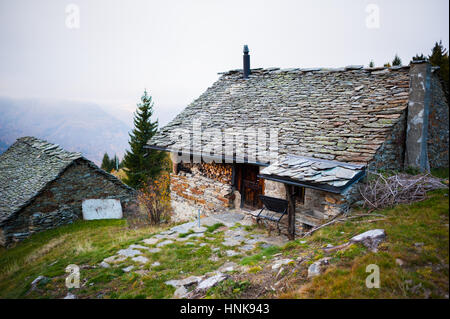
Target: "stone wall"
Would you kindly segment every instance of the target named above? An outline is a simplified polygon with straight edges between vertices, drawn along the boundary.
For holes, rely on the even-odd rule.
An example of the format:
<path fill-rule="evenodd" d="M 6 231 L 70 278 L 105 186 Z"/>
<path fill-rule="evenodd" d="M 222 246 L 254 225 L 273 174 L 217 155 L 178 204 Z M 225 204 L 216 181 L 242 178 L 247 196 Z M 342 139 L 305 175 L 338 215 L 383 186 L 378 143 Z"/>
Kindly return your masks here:
<path fill-rule="evenodd" d="M 428 139 L 427 143 L 430 168 L 449 167 L 449 114 L 448 103 L 440 81 L 440 75 L 435 72 L 431 75 L 431 98 L 429 110 L 428 133 Z"/>
<path fill-rule="evenodd" d="M 368 169 L 373 171 L 382 170 L 388 171 L 389 170 L 399 171 L 403 169 L 405 149 L 406 127 L 406 109 L 400 116 L 397 123 L 395 125 L 387 138 L 377 151 L 372 161 L 368 165 Z"/>
<path fill-rule="evenodd" d="M 120 199 L 124 216 L 132 213 L 136 206 L 134 191 L 118 185 L 118 181 L 114 182 L 101 173 L 98 168 L 94 168 L 85 161 L 81 159 L 76 161 L 70 166 L 66 170 L 61 176 L 49 184 L 32 202 L 17 213 L 14 217 L 7 221 L 3 227 L 3 233 L 5 243 L 9 243 L 19 241 L 26 238 L 34 233 L 53 228 L 69 223 L 82 218 L 82 199 L 94 199 L 107 198 Z"/>
<path fill-rule="evenodd" d="M 207 215 L 211 213 L 221 212 L 234 206 L 233 190 L 231 184 L 231 166 L 224 164 L 179 164 L 179 170 L 178 174 L 171 174 L 171 180 L 170 184 L 171 192 L 171 203 L 174 214 L 173 219 L 177 221 L 180 220 L 188 220 L 197 216 L 199 207 L 203 213 Z M 214 169 L 211 165 L 215 165 Z"/>

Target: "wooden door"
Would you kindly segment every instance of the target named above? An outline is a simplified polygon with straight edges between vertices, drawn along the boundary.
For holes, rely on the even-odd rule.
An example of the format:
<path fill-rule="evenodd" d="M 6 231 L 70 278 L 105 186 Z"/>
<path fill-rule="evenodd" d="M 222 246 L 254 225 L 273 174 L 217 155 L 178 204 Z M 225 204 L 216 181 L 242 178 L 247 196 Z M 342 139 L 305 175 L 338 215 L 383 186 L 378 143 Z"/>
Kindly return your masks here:
<path fill-rule="evenodd" d="M 241 178 L 240 187 L 243 205 L 245 208 L 252 209 L 262 208 L 262 203 L 258 196 L 263 193 L 263 189 L 264 181 L 256 176 L 259 174 L 259 166 L 253 165 L 244 164 L 239 166 L 240 168 L 240 174 L 238 174 Z"/>

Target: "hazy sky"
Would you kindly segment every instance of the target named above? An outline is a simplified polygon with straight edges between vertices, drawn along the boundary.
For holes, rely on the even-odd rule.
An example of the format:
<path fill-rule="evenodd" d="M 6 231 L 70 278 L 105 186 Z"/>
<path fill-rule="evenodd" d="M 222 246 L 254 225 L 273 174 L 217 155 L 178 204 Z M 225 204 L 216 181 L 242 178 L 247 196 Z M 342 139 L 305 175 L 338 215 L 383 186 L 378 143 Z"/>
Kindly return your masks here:
<path fill-rule="evenodd" d="M 374 0 L 258 1 L 204 1 L 72 0 L 0 0 L 0 95 L 14 97 L 49 98 L 83 100 L 98 103 L 128 122 L 145 87 L 154 98 L 156 115 L 164 125 L 216 80 L 219 72 L 242 67 L 242 45 L 249 44 L 252 67 L 336 67 L 354 64 L 368 64 L 371 59 L 378 65 L 391 61 L 397 52 L 405 65 L 417 53 L 429 54 L 434 42 L 442 39 L 444 46 L 449 48 L 449 2 L 445 0 L 433 0 L 421 1 L 403 0 L 378 1 Z M 68 4 L 75 4 L 79 10 L 79 29 L 74 18 L 74 10 L 66 11 Z M 379 10 L 378 23 L 372 19 L 375 12 L 369 4 L 375 4 Z"/>

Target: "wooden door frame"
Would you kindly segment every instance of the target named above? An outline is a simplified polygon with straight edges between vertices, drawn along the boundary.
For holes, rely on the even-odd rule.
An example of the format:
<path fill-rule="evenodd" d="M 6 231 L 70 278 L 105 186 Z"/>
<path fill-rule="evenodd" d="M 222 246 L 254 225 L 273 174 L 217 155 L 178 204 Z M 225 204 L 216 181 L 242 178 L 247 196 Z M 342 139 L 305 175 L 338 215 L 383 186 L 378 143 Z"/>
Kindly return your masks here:
<path fill-rule="evenodd" d="M 245 197 L 244 192 L 243 179 L 244 175 L 244 171 L 246 167 L 257 167 L 258 169 L 257 175 L 259 174 L 260 166 L 255 164 L 243 163 L 235 163 L 233 164 L 233 168 L 232 179 L 233 187 L 238 190 L 241 196 L 240 209 L 245 208 L 244 205 L 244 199 Z M 258 181 L 261 188 L 260 189 L 261 194 L 264 194 L 265 186 L 264 179 L 262 179 L 257 176 L 257 181 Z"/>

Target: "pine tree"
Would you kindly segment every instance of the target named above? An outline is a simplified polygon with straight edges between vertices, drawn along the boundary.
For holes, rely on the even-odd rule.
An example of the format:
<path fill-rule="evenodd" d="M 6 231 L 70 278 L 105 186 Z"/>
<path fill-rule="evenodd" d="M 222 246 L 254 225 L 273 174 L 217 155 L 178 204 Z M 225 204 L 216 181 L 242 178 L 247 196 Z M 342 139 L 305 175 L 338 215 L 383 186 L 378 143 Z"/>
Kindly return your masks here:
<path fill-rule="evenodd" d="M 148 95 L 144 90 L 144 94 L 141 98 L 141 103 L 137 104 L 137 110 L 134 115 L 134 130 L 129 134 L 130 138 L 129 144 L 130 146 L 130 151 L 127 150 L 123 160 L 123 165 L 125 169 L 127 176 L 125 183 L 134 188 L 141 188 L 146 180 L 155 178 L 161 173 L 163 160 L 165 156 L 164 152 L 144 148 L 150 138 L 156 134 L 158 125 L 158 121 L 151 122 L 151 117 L 153 113 L 153 106 L 152 97 Z"/>
<path fill-rule="evenodd" d="M 369 67 L 372 68 L 376 65 L 374 63 L 372 59 L 369 64 Z"/>
<path fill-rule="evenodd" d="M 402 61 L 401 60 L 398 56 L 397 54 L 396 54 L 392 62 L 392 66 L 400 66 L 402 65 Z"/>
<path fill-rule="evenodd" d="M 106 171 L 109 172 L 111 172 L 112 168 L 111 167 L 111 161 L 108 154 L 105 151 L 105 153 L 102 160 L 101 168 Z"/>
<path fill-rule="evenodd" d="M 428 58 L 429 62 L 434 66 L 439 66 L 440 70 L 439 71 L 444 83 L 444 89 L 446 92 L 447 98 L 448 100 L 449 86 L 449 58 L 447 50 L 443 46 L 441 41 L 436 43 L 432 50 L 432 54 Z"/>
<path fill-rule="evenodd" d="M 422 54 L 418 55 L 420 54 L 415 54 L 417 55 L 413 57 L 412 60 L 413 61 L 427 61 L 428 59 L 427 57 Z"/>

